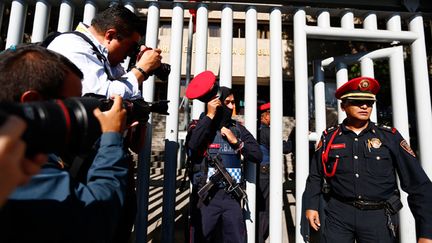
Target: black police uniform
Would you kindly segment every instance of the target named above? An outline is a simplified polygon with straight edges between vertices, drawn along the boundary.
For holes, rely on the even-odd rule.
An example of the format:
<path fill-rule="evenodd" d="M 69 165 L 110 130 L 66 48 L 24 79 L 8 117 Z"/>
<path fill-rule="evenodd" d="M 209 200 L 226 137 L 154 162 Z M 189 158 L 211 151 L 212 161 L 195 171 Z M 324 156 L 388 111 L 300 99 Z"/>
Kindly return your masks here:
<path fill-rule="evenodd" d="M 256 196 L 257 200 L 257 207 L 259 223 L 258 242 L 265 242 L 268 236 L 269 232 L 269 178 L 270 156 L 270 127 L 265 124 L 261 124 L 259 129 L 258 136 L 258 141 L 262 154 L 262 160 L 260 164 L 259 172 L 259 181 L 257 189 L 258 191 Z M 287 141 L 283 141 L 283 153 L 286 154 L 291 152 L 292 148 L 292 144 L 289 140 Z"/>
<path fill-rule="evenodd" d="M 230 163 L 236 160 L 233 155 L 240 159 L 240 154 L 244 156 L 244 160 L 257 163 L 261 161 L 262 157 L 258 143 L 248 131 L 241 125 L 233 121 L 228 126 L 241 142 L 236 148 L 226 142 L 222 142 L 219 130 L 209 117 L 205 116 L 197 122 L 195 127 L 189 131 L 190 138 L 187 144 L 191 161 L 194 166 L 193 176 L 193 190 L 191 198 L 191 214 L 192 226 L 190 234 L 192 242 L 206 242 L 215 241 L 216 233 L 218 230 L 222 231 L 223 238 L 223 242 L 233 242 L 244 243 L 246 232 L 240 201 L 225 191 L 221 185 L 215 185 L 209 192 L 208 200 L 202 203 L 200 202 L 196 194 L 198 190 L 202 187 L 208 177 L 207 171 L 212 170 L 205 165 L 205 153 L 225 153 L 227 159 L 230 157 Z M 223 161 L 226 168 L 233 167 L 225 163 L 229 161 Z M 217 229 L 219 224 L 221 224 L 221 228 Z M 232 151 L 235 151 L 234 155 Z"/>
<path fill-rule="evenodd" d="M 432 183 L 421 167 L 414 153 L 400 134 L 396 129 L 377 125 L 369 122 L 368 126 L 358 135 L 349 129 L 342 123 L 336 128 L 327 129 L 323 134 L 312 161 L 304 195 L 306 209 L 319 210 L 319 198 L 322 191 L 324 177 L 330 188 L 328 204 L 325 208 L 325 215 L 319 215 L 326 218 L 322 231 L 322 242 L 374 242 L 396 242 L 397 231 L 392 233 L 391 227 L 397 225 L 397 214 L 386 213 L 389 209 L 384 202 L 398 194 L 398 188 L 396 178 L 396 172 L 400 179 L 401 188 L 409 194 L 408 203 L 416 221 L 417 237 L 432 238 Z"/>

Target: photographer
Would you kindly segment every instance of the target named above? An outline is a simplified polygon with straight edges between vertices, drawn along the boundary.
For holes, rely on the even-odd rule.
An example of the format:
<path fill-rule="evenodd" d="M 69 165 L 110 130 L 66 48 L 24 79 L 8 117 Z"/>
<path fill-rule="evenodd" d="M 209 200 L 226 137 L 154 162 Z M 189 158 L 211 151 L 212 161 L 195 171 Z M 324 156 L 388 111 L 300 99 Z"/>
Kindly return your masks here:
<path fill-rule="evenodd" d="M 35 156 L 32 160 L 24 158 L 24 154 L 26 145 L 20 138 L 26 127 L 26 124 L 19 118 L 15 116 L 8 116 L 0 128 L 0 209 L 5 202 L 8 196 L 17 186 L 28 182 L 31 176 L 39 172 L 40 168 L 46 161 L 46 156 L 42 154 Z"/>
<path fill-rule="evenodd" d="M 142 37 L 141 32 L 142 23 L 136 15 L 126 8 L 117 4 L 97 14 L 89 27 L 82 23 L 79 24 L 75 32 L 79 32 L 84 35 L 84 38 L 75 33 L 68 33 L 57 36 L 48 46 L 48 48 L 65 56 L 81 69 L 85 76 L 82 81 L 83 87 L 82 94 L 93 93 L 109 96 L 117 94 L 125 98 L 132 98 L 141 97 L 140 88 L 143 81 L 147 79 L 150 74 L 161 65 L 161 49 L 148 49 L 143 46 L 139 47 L 138 44 Z M 139 48 L 142 50 L 137 61 L 135 66 L 127 73 L 120 64 L 129 55 L 133 54 Z M 86 36 L 90 43 L 84 39 Z"/>
<path fill-rule="evenodd" d="M 124 199 L 128 166 L 126 165 L 122 134 L 125 124 L 126 112 L 122 105 L 122 97 L 116 96 L 111 110 L 104 112 L 97 109 L 92 113 L 100 122 L 102 134 L 99 141 L 96 156 L 89 170 L 86 182 L 82 183 L 75 181 L 67 169 L 70 161 L 64 161 L 57 155 L 49 153 L 48 162 L 43 167 L 40 173 L 33 177 L 27 185 L 20 187 L 10 196 L 8 201 L 0 212 L 0 242 L 110 242 L 119 220 Z M 81 96 L 81 83 L 82 73 L 65 57 L 39 46 L 31 45 L 26 45 L 9 49 L 0 54 L 0 102 L 11 101 L 24 102 Z M 43 143 L 44 137 L 30 137 Z M 26 67 L 24 72 L 21 67 Z"/>

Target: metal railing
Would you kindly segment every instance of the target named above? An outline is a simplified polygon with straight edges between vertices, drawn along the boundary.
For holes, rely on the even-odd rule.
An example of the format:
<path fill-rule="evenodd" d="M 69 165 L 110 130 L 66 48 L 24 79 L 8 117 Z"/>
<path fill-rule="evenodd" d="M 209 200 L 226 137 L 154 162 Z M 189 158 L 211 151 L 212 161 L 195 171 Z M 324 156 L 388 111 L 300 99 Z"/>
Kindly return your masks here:
<path fill-rule="evenodd" d="M 261 3 L 250 4 L 227 2 L 209 2 L 201 3 L 182 1 L 173 2 L 155 1 L 125 1 L 125 6 L 134 11 L 145 9 L 147 30 L 145 44 L 150 47 L 157 47 L 159 38 L 160 10 L 165 9 L 172 10 L 171 22 L 170 55 L 171 72 L 168 83 L 169 114 L 167 118 L 165 138 L 166 144 L 165 152 L 163 232 L 163 242 L 174 242 L 174 229 L 175 185 L 178 141 L 180 81 L 185 75 L 182 71 L 182 49 L 184 23 L 189 23 L 189 15 L 185 15 L 189 9 L 197 9 L 196 22 L 194 65 L 193 75 L 207 69 L 208 25 L 209 11 L 220 11 L 221 37 L 220 79 L 222 85 L 232 87 L 233 16 L 235 12 L 245 13 L 245 73 L 244 77 L 245 99 L 245 126 L 256 137 L 257 101 L 257 75 L 259 67 L 257 63 L 257 14 L 262 13 L 269 14 L 268 22 L 270 29 L 270 73 L 269 77 L 272 127 L 270 136 L 271 144 L 270 155 L 272 163 L 270 171 L 270 242 L 282 242 L 282 203 L 283 161 L 282 157 L 283 75 L 283 59 L 287 54 L 283 51 L 282 40 L 282 26 L 293 23 L 294 39 L 295 78 L 296 162 L 296 204 L 301 206 L 301 197 L 304 190 L 308 169 L 309 154 L 308 149 L 309 137 L 316 139 L 325 126 L 324 68 L 334 67 L 338 87 L 348 80 L 347 63 L 361 62 L 363 75 L 373 76 L 373 58 L 384 58 L 389 60 L 391 68 L 392 94 L 394 106 L 394 124 L 408 139 L 405 90 L 401 88 L 404 84 L 403 58 L 400 46 L 347 58 L 336 58 L 314 61 L 316 82 L 315 86 L 316 130 L 314 134 L 309 135 L 309 122 L 308 89 L 308 52 L 307 39 L 354 40 L 372 42 L 398 43 L 410 46 L 414 85 L 417 120 L 420 156 L 420 160 L 429 177 L 432 178 L 432 164 L 426 159 L 432 157 L 432 150 L 427 148 L 427 141 L 432 135 L 432 117 L 422 16 L 416 14 L 355 10 L 302 8 L 277 4 Z M 6 21 L 3 19 L 5 8 L 9 9 L 9 23 L 7 31 L 6 47 L 23 42 L 24 29 L 26 21 L 32 21 L 31 42 L 43 41 L 49 28 L 63 32 L 72 30 L 75 16 L 82 16 L 82 22 L 89 24 L 98 11 L 117 1 L 89 0 L 84 2 L 68 0 L 56 1 L 39 0 L 33 1 L 15 0 L 6 3 L 0 1 L 0 21 Z M 146 147 L 139 155 L 138 198 L 138 214 L 135 228 L 137 242 L 147 242 L 147 210 L 149 179 L 150 148 Z M 248 235 L 248 242 L 255 242 L 255 170 L 253 166 L 248 166 L 251 170 L 247 171 L 247 191 L 249 199 L 250 218 L 246 219 Z M 401 233 L 401 242 L 415 242 L 415 234 L 413 218 L 404 206 Z M 146 101 L 154 101 L 155 77 L 150 77 L 143 85 L 143 96 Z M 204 104 L 194 99 L 191 117 L 196 119 L 204 109 Z M 299 231 L 301 207 L 297 206 L 296 211 L 296 242 L 303 242 Z M 50 12 L 53 6 L 58 10 L 57 26 L 50 26 Z M 387 18 L 387 29 L 377 29 L 377 19 Z M 317 26 L 312 26 L 307 24 L 306 14 L 317 19 Z M 340 18 L 340 27 L 330 27 L 330 18 Z M 354 22 L 355 17 L 363 18 L 363 28 L 355 28 Z M 26 19 L 29 6 L 34 6 L 33 20 Z M 401 30 L 401 20 L 407 20 L 409 30 Z M 148 127 L 146 144 L 151 144 L 151 126 Z"/>

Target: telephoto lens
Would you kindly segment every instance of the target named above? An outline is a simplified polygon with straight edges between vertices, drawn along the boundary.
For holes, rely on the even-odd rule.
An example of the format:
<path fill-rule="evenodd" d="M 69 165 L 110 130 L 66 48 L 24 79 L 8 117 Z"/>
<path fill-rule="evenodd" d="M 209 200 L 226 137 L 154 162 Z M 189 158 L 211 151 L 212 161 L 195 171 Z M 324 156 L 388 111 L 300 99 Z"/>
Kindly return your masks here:
<path fill-rule="evenodd" d="M 99 100 L 92 98 L 80 97 L 82 98 L 71 98 L 63 100 L 55 100 L 38 102 L 20 103 L 0 103 L 0 109 L 3 113 L 2 117 L 3 123 L 8 114 L 13 114 L 18 116 L 27 122 L 27 129 L 23 135 L 23 139 L 27 145 L 26 155 L 30 156 L 40 152 L 45 153 L 55 153 L 61 155 L 82 152 L 91 148 L 94 143 L 99 137 L 101 133 L 100 124 L 93 114 L 93 110 L 101 104 Z"/>

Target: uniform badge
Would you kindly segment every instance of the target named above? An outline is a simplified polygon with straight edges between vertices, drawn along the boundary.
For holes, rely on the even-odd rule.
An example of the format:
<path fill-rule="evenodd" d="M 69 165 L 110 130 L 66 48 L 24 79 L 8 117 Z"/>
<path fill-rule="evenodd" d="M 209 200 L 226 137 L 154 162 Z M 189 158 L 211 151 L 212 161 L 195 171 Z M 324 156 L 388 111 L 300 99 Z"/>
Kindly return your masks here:
<path fill-rule="evenodd" d="M 365 91 L 369 88 L 370 84 L 369 85 L 369 80 L 365 79 L 364 79 L 362 80 L 361 80 L 359 84 L 359 88 L 361 91 Z"/>
<path fill-rule="evenodd" d="M 403 149 L 414 157 L 416 157 L 415 153 L 414 152 L 410 147 L 406 141 L 407 140 L 402 140 L 400 144 L 400 145 Z"/>
<path fill-rule="evenodd" d="M 368 139 L 367 145 L 369 152 L 371 148 L 378 149 L 381 147 L 382 143 L 380 139 L 378 138 L 371 138 L 373 139 Z"/>

